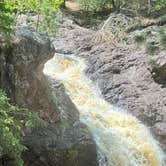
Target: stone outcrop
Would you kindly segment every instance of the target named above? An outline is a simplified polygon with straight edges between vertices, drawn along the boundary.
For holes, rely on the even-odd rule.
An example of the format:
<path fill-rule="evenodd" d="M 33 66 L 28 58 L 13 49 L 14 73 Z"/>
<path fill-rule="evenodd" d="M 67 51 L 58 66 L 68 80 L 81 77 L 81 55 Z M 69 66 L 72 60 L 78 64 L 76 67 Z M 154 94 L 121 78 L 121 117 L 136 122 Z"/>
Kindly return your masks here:
<path fill-rule="evenodd" d="M 8 45 L 1 43 L 0 48 L 0 88 L 3 88 L 11 99 L 11 102 L 33 111 L 39 112 L 42 118 L 49 122 L 48 126 L 44 128 L 32 129 L 27 131 L 26 135 L 23 142 L 28 148 L 28 150 L 24 152 L 23 157 L 26 166 L 65 166 L 85 166 L 83 165 L 92 166 L 97 166 L 97 153 L 96 146 L 91 135 L 86 126 L 79 121 L 79 114 L 75 106 L 65 92 L 65 89 L 62 84 L 45 76 L 43 73 L 44 64 L 53 56 L 54 50 L 48 37 L 46 34 L 38 33 L 27 27 L 19 27 L 13 37 L 12 41 Z"/>
<path fill-rule="evenodd" d="M 152 132 L 157 138 L 160 143 L 162 148 L 166 151 L 166 116 L 165 112 L 166 108 L 166 95 L 165 82 L 165 58 L 161 58 L 166 56 L 166 52 L 164 51 L 159 52 L 152 57 L 158 65 L 156 68 L 152 67 L 149 62 L 151 61 L 152 56 L 149 55 L 135 45 L 133 44 L 124 45 L 119 43 L 113 44 L 102 42 L 99 44 L 94 43 L 94 36 L 101 35 L 94 31 L 83 28 L 80 31 L 80 27 L 74 24 L 65 26 L 67 21 L 62 22 L 62 27 L 59 31 L 59 38 L 55 39 L 54 44 L 56 52 L 73 54 L 86 58 L 87 62 L 87 67 L 86 72 L 89 77 L 98 85 L 101 91 L 103 96 L 106 100 L 112 104 L 130 112 L 150 128 Z"/>
<path fill-rule="evenodd" d="M 11 42 L 6 46 L 5 44 L 4 48 L 1 48 L 1 54 L 0 61 L 2 65 L 0 71 L 1 78 L 0 83 L 1 87 L 6 91 L 12 102 L 22 107 L 28 108 L 33 111 L 41 112 L 41 114 L 47 113 L 53 110 L 54 106 L 50 104 L 47 97 L 43 98 L 43 97 L 48 95 L 46 91 L 47 81 L 42 72 L 44 65 L 48 59 L 49 59 L 53 56 L 54 50 L 48 37 L 44 34 L 38 34 L 30 29 L 26 27 L 21 27 L 16 31 L 16 34 L 13 38 Z"/>
<path fill-rule="evenodd" d="M 79 121 L 79 116 L 78 112 L 68 96 L 65 94 L 65 90 L 63 85 L 50 79 L 50 96 L 52 96 L 52 102 L 56 102 L 55 111 L 60 113 L 60 121 L 49 125 L 49 127 L 40 129 L 34 129 L 24 140 L 24 144 L 28 147 L 29 151 L 24 154 L 25 158 L 25 165 L 36 166 L 46 166 L 44 165 L 53 166 L 74 166 L 72 165 L 81 166 L 87 165 L 90 166 L 97 166 L 97 161 L 96 146 L 91 135 L 88 130 L 86 126 Z"/>

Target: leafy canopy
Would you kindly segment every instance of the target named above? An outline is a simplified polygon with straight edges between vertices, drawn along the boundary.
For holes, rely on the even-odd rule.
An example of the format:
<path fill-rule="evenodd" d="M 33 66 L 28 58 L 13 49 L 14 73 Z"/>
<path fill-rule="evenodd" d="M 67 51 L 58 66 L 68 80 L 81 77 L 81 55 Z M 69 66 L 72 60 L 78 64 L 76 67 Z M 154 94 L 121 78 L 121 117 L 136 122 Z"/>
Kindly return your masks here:
<path fill-rule="evenodd" d="M 63 2 L 63 0 L 2 0 L 0 3 L 0 31 L 7 33 L 11 31 L 15 22 L 14 23 L 14 18 L 23 13 L 29 15 L 29 14 L 38 15 L 38 20 L 36 26 L 36 30 L 37 30 L 41 27 L 40 31 L 41 30 L 45 30 L 48 31 L 50 27 L 51 28 L 54 28 L 55 24 L 56 13 L 57 13 L 59 7 Z M 39 19 L 42 18 L 42 20 Z"/>
<path fill-rule="evenodd" d="M 6 2 L 2 1 L 1 3 L 0 1 L 0 31 L 6 33 L 10 32 L 12 31 L 12 27 L 14 22 L 14 19 L 11 13 L 11 9 L 10 7 Z"/>

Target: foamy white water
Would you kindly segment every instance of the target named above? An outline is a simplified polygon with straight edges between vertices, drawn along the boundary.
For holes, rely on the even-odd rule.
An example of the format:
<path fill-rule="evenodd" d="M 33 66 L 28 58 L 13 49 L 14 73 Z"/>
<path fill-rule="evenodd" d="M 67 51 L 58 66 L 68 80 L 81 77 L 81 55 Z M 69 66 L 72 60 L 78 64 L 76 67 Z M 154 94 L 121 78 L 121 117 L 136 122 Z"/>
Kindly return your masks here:
<path fill-rule="evenodd" d="M 44 73 L 56 79 L 61 81 L 65 86 L 67 92 L 78 109 L 80 113 L 80 120 L 88 126 L 95 140 L 101 154 L 107 157 L 108 163 L 109 166 L 165 166 L 164 161 L 164 155 L 158 144 L 154 139 L 147 128 L 142 124 L 134 117 L 126 112 L 114 107 L 108 103 L 99 95 L 99 91 L 85 75 L 83 71 L 86 67 L 84 60 L 80 58 L 72 56 L 60 55 L 55 55 L 53 59 L 50 60 L 45 64 Z M 104 163 L 100 163 L 101 166 L 104 166 Z"/>

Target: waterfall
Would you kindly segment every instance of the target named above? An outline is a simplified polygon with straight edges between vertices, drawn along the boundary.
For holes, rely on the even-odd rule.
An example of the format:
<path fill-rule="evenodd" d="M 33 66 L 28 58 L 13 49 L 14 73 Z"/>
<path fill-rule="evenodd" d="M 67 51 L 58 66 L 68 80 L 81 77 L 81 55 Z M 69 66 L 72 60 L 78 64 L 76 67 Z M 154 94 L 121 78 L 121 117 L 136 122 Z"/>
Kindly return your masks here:
<path fill-rule="evenodd" d="M 50 60 L 45 64 L 44 73 L 60 81 L 65 85 L 66 91 L 71 98 L 74 103 L 77 107 L 80 113 L 80 120 L 88 126 L 94 138 L 99 150 L 100 155 L 105 157 L 107 161 L 105 164 L 101 157 L 100 164 L 102 166 L 106 166 L 104 165 L 113 166 L 164 166 L 164 155 L 157 142 L 152 136 L 148 129 L 142 124 L 134 117 L 130 114 L 125 111 L 115 107 L 105 101 L 102 97 L 98 88 L 88 79 L 84 73 L 86 66 L 84 59 L 69 55 L 56 54 L 53 59 Z"/>

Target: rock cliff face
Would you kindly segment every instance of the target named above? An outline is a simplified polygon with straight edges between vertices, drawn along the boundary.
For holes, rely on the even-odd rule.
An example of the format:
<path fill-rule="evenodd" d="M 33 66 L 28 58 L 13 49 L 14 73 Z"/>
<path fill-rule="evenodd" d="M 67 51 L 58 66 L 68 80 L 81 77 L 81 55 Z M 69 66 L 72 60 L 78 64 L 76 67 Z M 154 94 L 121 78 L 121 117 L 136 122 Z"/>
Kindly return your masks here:
<path fill-rule="evenodd" d="M 36 129 L 27 132 L 23 142 L 29 149 L 23 154 L 25 165 L 30 166 L 65 166 L 85 166 L 83 165 L 92 166 L 97 166 L 97 153 L 96 146 L 91 135 L 86 126 L 79 121 L 79 114 L 75 106 L 65 92 L 65 89 L 62 84 L 45 76 L 42 71 L 45 63 L 53 56 L 54 50 L 49 39 L 46 34 L 40 34 L 33 31 L 33 30 L 26 27 L 19 27 L 16 32 L 11 43 L 8 45 L 1 43 L 0 48 L 0 88 L 5 89 L 12 102 L 22 107 L 28 108 L 30 110 L 39 112 L 42 117 L 50 123 L 46 128 Z"/>
<path fill-rule="evenodd" d="M 1 88 L 5 89 L 13 102 L 23 107 L 29 108 L 34 111 L 40 111 L 44 112 L 52 110 L 49 105 L 47 99 L 42 100 L 42 96 L 47 95 L 45 90 L 47 82 L 46 78 L 43 76 L 42 71 L 44 65 L 46 61 L 52 57 L 54 50 L 51 44 L 49 39 L 46 35 L 42 34 L 38 34 L 27 28 L 20 28 L 16 31 L 16 35 L 13 38 L 9 46 L 4 45 L 4 48 L 1 48 L 1 55 L 0 60 L 2 65 L 0 71 L 1 78 L 0 82 Z M 40 86 L 40 84 L 44 84 Z"/>
<path fill-rule="evenodd" d="M 96 32 L 80 27 L 68 21 L 64 21 L 62 24 L 62 28 L 59 31 L 59 37 L 54 42 L 55 47 L 57 52 L 74 54 L 78 56 L 85 57 L 87 60 L 87 64 L 88 66 L 86 72 L 89 77 L 99 86 L 103 96 L 106 100 L 112 104 L 130 112 L 150 128 L 152 132 L 157 138 L 161 144 L 161 147 L 166 151 L 166 116 L 165 112 L 166 108 L 165 69 L 165 62 L 166 52 L 164 51 L 159 52 L 153 56 L 153 58 L 158 65 L 154 67 L 149 64 L 152 56 L 150 56 L 133 44 L 129 44 L 124 46 L 119 43 L 109 44 L 111 43 L 102 42 L 99 44 L 94 42 Z M 100 33 L 98 37 L 100 38 Z"/>

